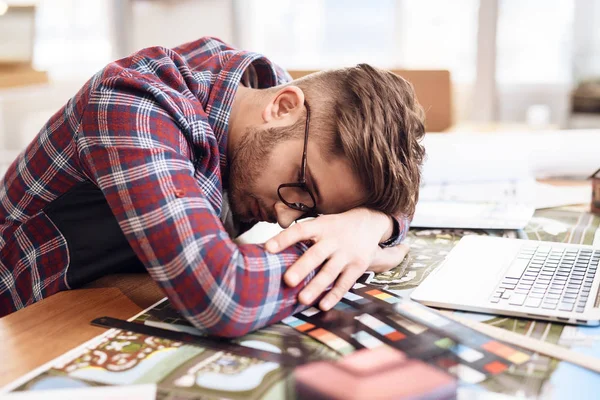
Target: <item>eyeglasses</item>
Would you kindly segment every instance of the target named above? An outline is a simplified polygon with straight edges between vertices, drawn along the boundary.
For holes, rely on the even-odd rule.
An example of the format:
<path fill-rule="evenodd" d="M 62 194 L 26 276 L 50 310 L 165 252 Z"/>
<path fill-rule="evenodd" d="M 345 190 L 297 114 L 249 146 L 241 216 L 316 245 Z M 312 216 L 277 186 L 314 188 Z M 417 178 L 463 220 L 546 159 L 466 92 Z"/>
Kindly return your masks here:
<path fill-rule="evenodd" d="M 301 167 L 301 171 L 298 182 L 281 184 L 278 188 L 278 196 L 283 203 L 290 208 L 304 213 L 306 217 L 317 215 L 315 197 L 306 183 L 307 148 L 307 144 L 309 131 L 310 113 L 310 108 L 307 102 L 305 100 L 304 104 L 306 108 L 306 122 L 304 144 Z"/>

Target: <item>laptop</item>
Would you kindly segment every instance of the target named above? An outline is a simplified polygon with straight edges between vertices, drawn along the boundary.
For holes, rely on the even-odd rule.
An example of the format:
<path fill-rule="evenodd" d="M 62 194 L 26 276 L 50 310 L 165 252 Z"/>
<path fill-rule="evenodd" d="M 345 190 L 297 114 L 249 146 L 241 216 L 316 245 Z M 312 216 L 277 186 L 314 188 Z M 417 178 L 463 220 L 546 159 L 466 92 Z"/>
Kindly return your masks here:
<path fill-rule="evenodd" d="M 600 283 L 600 275 L 597 271 L 600 260 L 600 247 L 550 242 L 471 235 L 462 238 L 439 267 L 432 272 L 411 294 L 412 299 L 429 306 L 459 310 L 556 321 L 564 323 L 595 326 L 600 324 L 600 310 L 598 306 L 598 294 Z"/>

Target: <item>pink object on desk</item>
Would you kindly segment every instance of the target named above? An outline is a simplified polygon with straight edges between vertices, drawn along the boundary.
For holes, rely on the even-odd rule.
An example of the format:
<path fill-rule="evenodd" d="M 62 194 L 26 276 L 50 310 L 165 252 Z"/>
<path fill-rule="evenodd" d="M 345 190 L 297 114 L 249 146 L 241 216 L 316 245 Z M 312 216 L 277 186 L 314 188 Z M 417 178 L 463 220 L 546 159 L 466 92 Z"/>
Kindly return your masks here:
<path fill-rule="evenodd" d="M 360 350 L 336 362 L 320 362 L 303 365 L 295 370 L 296 391 L 300 399 L 365 399 L 369 398 L 386 399 L 450 399 L 456 397 L 457 382 L 453 377 L 442 371 L 419 360 L 407 358 L 405 354 L 388 346 L 382 346 L 377 348 Z"/>

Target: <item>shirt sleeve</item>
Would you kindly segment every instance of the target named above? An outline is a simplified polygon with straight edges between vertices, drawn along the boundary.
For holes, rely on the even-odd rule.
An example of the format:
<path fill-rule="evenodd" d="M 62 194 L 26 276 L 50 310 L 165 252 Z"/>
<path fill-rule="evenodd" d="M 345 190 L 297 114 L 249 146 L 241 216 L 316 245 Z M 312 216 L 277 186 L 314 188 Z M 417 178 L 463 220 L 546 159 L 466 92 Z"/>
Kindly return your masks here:
<path fill-rule="evenodd" d="M 236 337 L 280 320 L 302 309 L 297 300 L 298 293 L 313 276 L 314 272 L 301 284 L 294 288 L 287 287 L 282 278 L 285 271 L 308 247 L 302 242 L 277 254 L 267 253 L 261 245 L 236 245 L 226 232 L 210 200 L 219 195 L 219 168 L 218 145 L 212 135 L 206 135 L 207 123 L 172 117 L 181 106 L 149 84 L 124 77 L 117 77 L 93 91 L 82 117 L 77 139 L 79 157 L 82 168 L 103 193 L 127 240 L 154 280 L 158 283 L 174 306 L 197 328 L 208 334 L 226 337 Z M 186 152 L 187 140 L 182 132 L 195 136 L 199 144 L 196 149 L 198 160 L 196 169 Z"/>
<path fill-rule="evenodd" d="M 408 232 L 410 221 L 407 217 L 403 216 L 392 216 L 393 223 L 394 225 L 392 234 L 390 238 L 384 242 L 380 243 L 379 246 L 383 248 L 393 247 L 401 243 L 405 238 Z"/>

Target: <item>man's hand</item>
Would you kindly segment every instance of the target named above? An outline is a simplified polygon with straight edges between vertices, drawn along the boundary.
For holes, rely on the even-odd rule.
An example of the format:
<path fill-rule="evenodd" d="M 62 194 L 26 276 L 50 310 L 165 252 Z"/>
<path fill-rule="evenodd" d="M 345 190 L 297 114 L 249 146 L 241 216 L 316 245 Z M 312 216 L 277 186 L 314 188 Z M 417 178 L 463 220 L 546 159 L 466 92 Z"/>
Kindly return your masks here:
<path fill-rule="evenodd" d="M 390 218 L 384 215 L 365 208 L 357 208 L 340 214 L 322 215 L 315 219 L 295 224 L 280 233 L 266 243 L 266 249 L 274 254 L 298 242 L 309 240 L 315 243 L 285 272 L 284 279 L 289 286 L 294 287 L 301 282 L 313 270 L 324 264 L 320 271 L 299 295 L 299 301 L 304 304 L 311 304 L 330 286 L 335 283 L 333 287 L 318 305 L 323 311 L 332 308 L 353 285 L 358 278 L 370 267 L 375 271 L 383 271 L 398 265 L 408 250 L 407 246 L 382 249 L 377 245 L 381 239 L 389 230 Z"/>
<path fill-rule="evenodd" d="M 393 247 L 385 248 L 379 248 L 376 254 L 375 258 L 367 270 L 377 273 L 385 272 L 399 265 L 403 260 L 407 254 L 409 250 L 409 246 L 404 244 L 400 244 Z"/>

